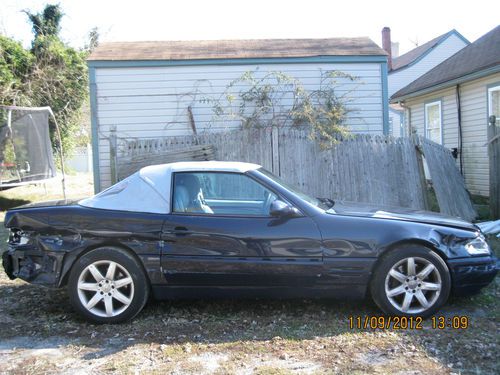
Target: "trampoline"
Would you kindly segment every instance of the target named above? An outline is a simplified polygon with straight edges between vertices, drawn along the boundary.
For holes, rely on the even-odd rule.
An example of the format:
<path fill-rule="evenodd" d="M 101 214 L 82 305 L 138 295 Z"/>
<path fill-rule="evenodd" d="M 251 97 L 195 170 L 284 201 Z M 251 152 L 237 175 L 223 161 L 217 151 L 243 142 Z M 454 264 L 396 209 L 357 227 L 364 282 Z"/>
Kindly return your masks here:
<path fill-rule="evenodd" d="M 26 185 L 46 182 L 57 177 L 57 171 L 52 151 L 52 146 L 49 133 L 49 118 L 53 119 L 56 129 L 56 133 L 58 138 L 62 177 L 61 181 L 64 196 L 65 198 L 65 183 L 64 160 L 59 128 L 53 113 L 50 107 L 34 107 L 0 106 L 0 190 Z"/>

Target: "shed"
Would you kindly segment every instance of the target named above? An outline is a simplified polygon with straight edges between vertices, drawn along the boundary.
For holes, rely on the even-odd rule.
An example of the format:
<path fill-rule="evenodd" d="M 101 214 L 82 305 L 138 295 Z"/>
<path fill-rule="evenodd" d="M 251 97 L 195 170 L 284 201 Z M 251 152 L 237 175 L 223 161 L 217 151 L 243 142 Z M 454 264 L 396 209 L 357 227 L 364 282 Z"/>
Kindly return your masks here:
<path fill-rule="evenodd" d="M 154 138 L 190 134 L 192 129 L 188 110 L 190 106 L 198 131 L 218 131 L 227 129 L 228 123 L 221 124 L 214 120 L 213 108 L 207 105 L 206 98 L 219 98 L 230 83 L 246 72 L 251 71 L 261 74 L 274 71 L 282 72 L 299 80 L 306 89 L 313 90 L 320 87 L 322 72 L 339 71 L 358 77 L 358 81 L 343 80 L 338 88 L 340 94 L 348 93 L 351 110 L 347 124 L 353 133 L 387 134 L 388 128 L 387 54 L 369 38 L 357 38 L 301 39 L 193 41 L 125 42 L 103 43 L 96 48 L 88 59 L 90 88 L 95 190 L 99 191 L 110 185 L 110 158 L 108 137 L 111 129 L 116 131 L 117 137 L 128 138 Z M 228 126 L 239 126 L 236 121 Z"/>

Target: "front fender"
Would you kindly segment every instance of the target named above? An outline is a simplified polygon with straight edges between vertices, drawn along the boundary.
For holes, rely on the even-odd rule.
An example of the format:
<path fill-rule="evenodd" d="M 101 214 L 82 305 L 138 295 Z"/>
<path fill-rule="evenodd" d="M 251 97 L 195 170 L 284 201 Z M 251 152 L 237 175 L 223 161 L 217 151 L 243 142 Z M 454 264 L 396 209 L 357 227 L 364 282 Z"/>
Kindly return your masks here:
<path fill-rule="evenodd" d="M 420 243 L 435 250 L 445 258 L 456 258 L 469 256 L 464 247 L 466 242 L 480 235 L 479 230 L 469 230 L 432 224 L 381 218 L 334 215 L 326 214 L 315 217 L 322 236 L 324 251 L 324 257 L 371 257 L 375 258 L 403 243 Z"/>

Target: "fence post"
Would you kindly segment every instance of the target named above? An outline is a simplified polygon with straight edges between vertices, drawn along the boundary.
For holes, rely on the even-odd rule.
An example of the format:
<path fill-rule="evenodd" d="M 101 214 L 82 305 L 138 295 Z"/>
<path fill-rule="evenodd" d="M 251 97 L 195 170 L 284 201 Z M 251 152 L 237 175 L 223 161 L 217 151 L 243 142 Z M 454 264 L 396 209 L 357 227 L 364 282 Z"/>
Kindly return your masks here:
<path fill-rule="evenodd" d="M 271 132 L 271 139 L 272 161 L 272 173 L 276 174 L 276 175 L 280 176 L 280 172 L 279 147 L 279 128 L 274 126 L 273 125 Z"/>
<path fill-rule="evenodd" d="M 116 130 L 116 126 L 112 126 L 110 130 L 109 140 L 110 148 L 110 163 L 111 185 L 115 184 L 118 180 L 117 175 L 118 175 L 117 170 L 117 143 Z"/>
<path fill-rule="evenodd" d="M 422 193 L 423 204 L 425 210 L 430 210 L 430 205 L 428 196 L 427 181 L 425 174 L 424 163 L 424 155 L 422 146 L 420 141 L 420 137 L 416 134 L 413 134 L 411 137 L 412 142 L 415 146 L 416 157 L 417 161 L 418 169 L 418 174 L 421 181 Z"/>

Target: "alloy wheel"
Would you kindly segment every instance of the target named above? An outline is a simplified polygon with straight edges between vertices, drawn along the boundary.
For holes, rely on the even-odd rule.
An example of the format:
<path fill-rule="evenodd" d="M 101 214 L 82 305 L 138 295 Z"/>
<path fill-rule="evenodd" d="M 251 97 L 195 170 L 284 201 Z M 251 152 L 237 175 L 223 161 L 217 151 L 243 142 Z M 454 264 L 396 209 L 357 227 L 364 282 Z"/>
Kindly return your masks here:
<path fill-rule="evenodd" d="M 442 287 L 442 282 L 440 273 L 436 266 L 430 261 L 420 257 L 409 257 L 401 260 L 392 266 L 385 279 L 385 293 L 390 303 L 399 311 L 403 313 L 417 314 L 425 311 L 432 307 L 439 297 Z"/>
<path fill-rule="evenodd" d="M 134 296 L 134 283 L 129 271 L 115 261 L 102 260 L 93 263 L 84 268 L 79 277 L 77 285 L 78 295 L 81 303 L 88 311 L 97 316 L 102 317 L 113 317 L 118 315 L 125 311 L 131 304 Z"/>

